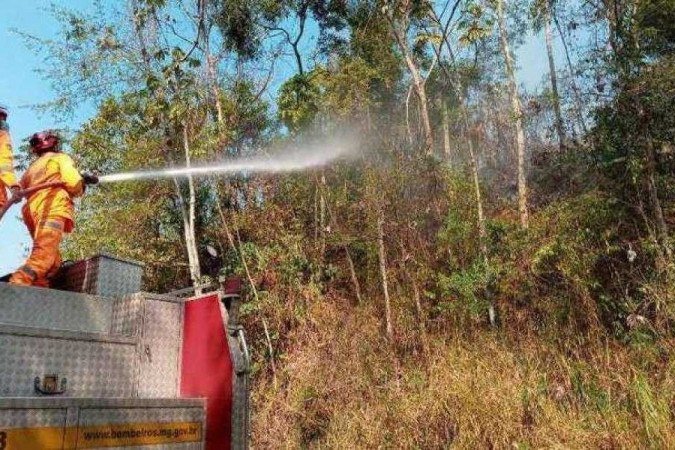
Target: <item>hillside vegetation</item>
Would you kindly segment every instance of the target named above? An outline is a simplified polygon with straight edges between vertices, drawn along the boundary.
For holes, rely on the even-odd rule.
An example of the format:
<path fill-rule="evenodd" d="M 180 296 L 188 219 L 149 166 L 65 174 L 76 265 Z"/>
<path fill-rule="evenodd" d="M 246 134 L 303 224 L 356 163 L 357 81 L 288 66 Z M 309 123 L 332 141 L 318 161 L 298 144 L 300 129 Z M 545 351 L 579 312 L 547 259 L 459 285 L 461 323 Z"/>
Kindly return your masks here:
<path fill-rule="evenodd" d="M 104 250 L 147 263 L 146 288 L 160 292 L 234 275 L 245 279 L 247 300 L 242 313 L 253 353 L 253 448 L 675 448 L 675 261 L 673 256 L 675 217 L 675 3 L 667 0 L 465 0 L 431 1 L 340 0 L 226 1 L 131 0 L 111 6 L 100 1 L 84 12 L 54 8 L 53 15 L 63 25 L 59 40 L 24 35 L 29 46 L 51 58 L 43 74 L 52 81 L 57 97 L 45 107 L 63 113 L 85 104 L 95 104 L 96 114 L 70 136 L 70 149 L 82 167 L 109 173 L 220 162 L 268 154 L 268 149 L 304 147 L 309 142 L 329 143 L 347 132 L 358 148 L 350 159 L 292 174 L 253 173 L 107 184 L 89 192 L 80 205 L 76 231 L 65 244 L 73 259 Z M 543 41 L 541 83 L 523 87 L 517 69 L 523 43 Z"/>

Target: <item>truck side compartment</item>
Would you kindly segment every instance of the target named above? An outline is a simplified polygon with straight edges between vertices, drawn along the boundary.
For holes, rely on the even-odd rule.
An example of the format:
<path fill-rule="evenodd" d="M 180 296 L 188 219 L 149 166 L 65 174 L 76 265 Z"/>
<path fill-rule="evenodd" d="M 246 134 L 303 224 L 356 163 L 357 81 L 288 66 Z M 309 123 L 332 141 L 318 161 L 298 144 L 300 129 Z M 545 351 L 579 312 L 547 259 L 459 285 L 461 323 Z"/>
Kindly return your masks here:
<path fill-rule="evenodd" d="M 78 277 L 74 281 L 62 276 L 60 282 L 65 285 L 78 286 L 90 293 L 82 293 L 0 284 L 0 450 L 25 450 L 98 448 L 239 450 L 248 448 L 248 385 L 249 359 L 243 329 L 231 321 L 221 304 L 231 307 L 234 320 L 240 297 L 230 294 L 227 303 L 221 303 L 223 291 L 216 291 L 190 299 L 141 292 L 131 293 L 140 284 L 137 270 L 132 263 L 100 254 L 93 263 L 81 262 L 68 269 Z M 223 368 L 215 385 L 218 395 L 197 389 L 184 398 L 181 391 L 187 375 L 192 370 L 185 356 L 205 352 L 215 356 L 217 367 Z M 211 301 L 208 319 L 197 324 L 205 332 L 221 338 L 210 343 L 200 339 L 186 340 L 186 309 Z M 213 384 L 213 373 L 199 372 L 197 383 Z M 209 418 L 207 413 L 218 408 L 222 413 Z M 221 442 L 210 439 L 213 434 L 223 436 Z M 126 273 L 131 277 L 127 280 L 120 280 Z"/>

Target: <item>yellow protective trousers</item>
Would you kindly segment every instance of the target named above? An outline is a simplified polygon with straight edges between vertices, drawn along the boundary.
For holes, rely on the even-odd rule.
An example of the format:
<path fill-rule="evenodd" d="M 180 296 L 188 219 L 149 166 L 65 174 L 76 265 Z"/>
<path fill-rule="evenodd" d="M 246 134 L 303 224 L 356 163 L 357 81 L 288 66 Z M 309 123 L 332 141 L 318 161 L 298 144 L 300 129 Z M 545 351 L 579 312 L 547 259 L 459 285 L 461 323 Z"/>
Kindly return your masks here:
<path fill-rule="evenodd" d="M 10 277 L 10 283 L 21 285 L 30 285 L 42 287 L 49 287 L 49 279 L 56 274 L 61 264 L 61 258 L 59 248 L 63 237 L 66 221 L 61 217 L 53 217 L 48 217 L 37 224 L 30 221 L 25 221 L 30 233 L 33 238 L 33 245 L 31 253 L 27 261 Z"/>
<path fill-rule="evenodd" d="M 62 182 L 63 186 L 44 189 L 35 192 L 28 197 L 22 211 L 24 221 L 33 239 L 33 245 L 31 253 L 26 263 L 11 276 L 10 283 L 48 287 L 50 278 L 56 275 L 61 263 L 59 248 L 64 234 L 73 231 L 73 198 L 82 195 L 84 186 L 82 178 L 74 166 L 72 159 L 66 154 L 50 151 L 43 154 L 33 162 L 23 175 L 20 183 L 22 190 L 52 182 Z"/>

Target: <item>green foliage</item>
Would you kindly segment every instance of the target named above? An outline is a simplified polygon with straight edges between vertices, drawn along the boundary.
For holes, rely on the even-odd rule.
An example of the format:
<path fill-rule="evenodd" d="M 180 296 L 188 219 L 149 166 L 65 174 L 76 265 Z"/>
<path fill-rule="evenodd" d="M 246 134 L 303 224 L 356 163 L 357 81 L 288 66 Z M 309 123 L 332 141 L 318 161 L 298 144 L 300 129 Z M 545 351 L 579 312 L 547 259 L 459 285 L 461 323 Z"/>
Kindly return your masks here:
<path fill-rule="evenodd" d="M 438 288 L 442 296 L 437 305 L 437 309 L 441 312 L 458 313 L 460 314 L 467 313 L 472 316 L 480 317 L 484 315 L 491 304 L 489 296 L 487 294 L 488 290 L 493 284 L 494 274 L 485 263 L 476 261 L 471 267 L 447 275 L 441 274 L 438 275 Z"/>
<path fill-rule="evenodd" d="M 598 309 L 606 313 L 606 325 L 611 326 L 615 320 L 619 320 L 627 314 L 623 308 L 615 309 L 618 305 L 623 303 L 623 299 L 602 302 L 600 298 L 592 299 L 600 286 L 594 270 L 606 252 L 607 244 L 617 239 L 617 231 L 614 227 L 613 218 L 621 212 L 616 202 L 597 193 L 589 194 L 551 205 L 536 218 L 527 234 L 518 233 L 505 239 L 512 242 L 508 252 L 512 255 L 500 283 L 503 289 L 512 285 L 516 287 L 515 294 L 531 303 L 536 308 L 542 308 L 544 315 L 543 321 L 555 327 L 565 323 L 583 327 L 598 325 Z"/>
<path fill-rule="evenodd" d="M 471 1 L 467 6 L 464 14 L 458 25 L 462 33 L 459 40 L 461 44 L 466 46 L 471 45 L 489 36 L 493 24 L 493 20 L 481 5 Z"/>
<path fill-rule="evenodd" d="M 256 15 L 253 2 L 240 0 L 221 2 L 223 1 L 209 0 L 215 10 L 214 20 L 220 31 L 224 39 L 224 45 L 227 49 L 235 52 L 245 58 L 251 58 L 255 56 L 259 49 L 259 38 L 256 21 Z"/>
<path fill-rule="evenodd" d="M 659 56 L 666 57 L 671 56 L 675 48 L 675 5 L 672 1 L 666 0 L 651 0 L 638 2 L 635 18 L 635 22 L 634 26 L 637 30 L 638 36 L 638 44 L 642 50 L 651 57 Z"/>
<path fill-rule="evenodd" d="M 667 58 L 645 70 L 643 74 L 630 80 L 612 103 L 597 112 L 597 125 L 594 135 L 598 152 L 598 162 L 606 167 L 609 174 L 615 178 L 635 183 L 643 173 L 645 161 L 645 145 L 663 146 L 675 141 L 675 120 L 672 113 L 672 106 L 675 101 L 675 59 Z M 672 158 L 666 153 L 662 163 L 659 167 L 664 175 L 672 173 Z"/>
<path fill-rule="evenodd" d="M 279 115 L 281 121 L 290 131 L 297 131 L 306 127 L 310 124 L 319 110 L 319 103 L 320 88 L 315 82 L 316 73 L 312 73 L 307 75 L 295 75 L 283 84 L 280 90 L 278 99 Z"/>
<path fill-rule="evenodd" d="M 371 99 L 373 86 L 383 81 L 375 69 L 359 58 L 347 58 L 336 61 L 330 70 L 319 66 L 306 74 L 293 76 L 282 85 L 279 91 L 278 101 L 278 114 L 281 121 L 291 132 L 295 133 L 310 128 L 312 124 L 324 122 L 338 122 L 342 120 L 354 120 L 356 116 L 362 115 L 374 103 Z"/>
<path fill-rule="evenodd" d="M 640 412 L 644 432 L 650 442 L 655 442 L 663 443 L 667 442 L 667 436 L 669 425 L 667 422 L 668 412 L 668 406 L 662 399 L 657 396 L 644 373 L 637 373 L 632 386 L 632 399 L 635 404 L 635 408 Z"/>

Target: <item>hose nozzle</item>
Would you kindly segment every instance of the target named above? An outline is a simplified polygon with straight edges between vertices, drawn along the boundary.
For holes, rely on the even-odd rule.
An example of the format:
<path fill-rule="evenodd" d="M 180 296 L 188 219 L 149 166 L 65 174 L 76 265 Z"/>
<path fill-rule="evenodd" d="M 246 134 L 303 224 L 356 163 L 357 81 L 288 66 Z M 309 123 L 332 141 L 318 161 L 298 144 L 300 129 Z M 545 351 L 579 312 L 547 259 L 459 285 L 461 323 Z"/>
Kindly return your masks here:
<path fill-rule="evenodd" d="M 97 174 L 89 172 L 82 172 L 81 175 L 86 185 L 95 185 L 99 183 L 99 177 Z"/>

